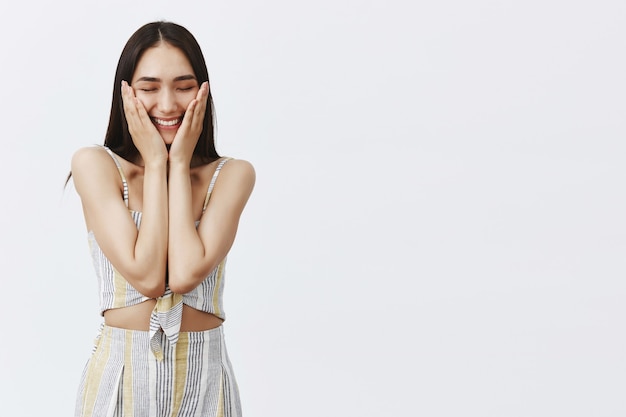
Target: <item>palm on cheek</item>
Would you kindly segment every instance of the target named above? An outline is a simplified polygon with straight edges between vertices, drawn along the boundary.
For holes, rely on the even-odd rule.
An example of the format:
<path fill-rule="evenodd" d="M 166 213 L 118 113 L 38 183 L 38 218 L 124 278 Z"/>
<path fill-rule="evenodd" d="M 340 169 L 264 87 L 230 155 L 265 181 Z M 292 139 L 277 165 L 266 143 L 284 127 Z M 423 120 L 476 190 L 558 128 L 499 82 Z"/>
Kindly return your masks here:
<path fill-rule="evenodd" d="M 128 126 L 129 132 L 135 145 L 143 157 L 162 156 L 167 153 L 163 140 L 157 129 L 153 124 L 142 102 L 136 97 L 133 89 L 124 80 L 122 83 L 122 93 L 123 107 Z"/>
<path fill-rule="evenodd" d="M 195 98 L 188 105 L 181 125 L 176 134 L 172 143 L 169 153 L 169 157 L 170 161 L 179 161 L 187 163 L 191 161 L 192 155 L 203 128 L 203 124 L 208 96 L 208 83 L 204 82 L 200 88 Z"/>

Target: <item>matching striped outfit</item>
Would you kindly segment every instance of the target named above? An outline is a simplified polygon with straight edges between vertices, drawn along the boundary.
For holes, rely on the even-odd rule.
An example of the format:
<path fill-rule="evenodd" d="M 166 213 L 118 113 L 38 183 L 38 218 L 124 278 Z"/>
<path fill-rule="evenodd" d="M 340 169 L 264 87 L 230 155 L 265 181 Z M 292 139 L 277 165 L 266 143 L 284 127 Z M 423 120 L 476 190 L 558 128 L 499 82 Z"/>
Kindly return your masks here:
<path fill-rule="evenodd" d="M 206 331 L 180 332 L 183 304 L 225 319 L 223 300 L 225 258 L 198 287 L 186 294 L 174 294 L 167 285 L 164 294 L 156 299 L 156 304 L 150 318 L 149 332 L 110 327 L 103 324 L 96 339 L 94 350 L 84 370 L 80 384 L 75 413 L 75 417 L 202 417 L 206 416 L 241 417 L 241 408 L 237 386 L 225 346 L 222 326 Z M 101 314 L 110 309 L 135 305 L 150 299 L 131 286 L 113 266 L 101 250 L 91 230 L 88 237 L 93 263 L 98 278 Z M 229 158 L 224 158 L 219 162 L 209 185 L 202 212 L 205 211 L 220 171 Z M 112 151 L 104 147 L 116 164 L 122 180 L 124 202 L 128 208 L 128 185 L 121 165 Z M 130 210 L 130 214 L 139 229 L 141 222 L 141 212 Z"/>

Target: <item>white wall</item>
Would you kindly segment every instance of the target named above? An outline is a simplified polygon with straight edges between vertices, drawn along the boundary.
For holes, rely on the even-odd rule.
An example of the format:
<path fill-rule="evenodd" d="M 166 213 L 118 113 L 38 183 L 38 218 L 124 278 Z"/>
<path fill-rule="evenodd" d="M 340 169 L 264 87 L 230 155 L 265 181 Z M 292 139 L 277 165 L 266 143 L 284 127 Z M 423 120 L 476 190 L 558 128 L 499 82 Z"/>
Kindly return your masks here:
<path fill-rule="evenodd" d="M 115 66 L 126 39 L 142 24 L 161 18 L 183 24 L 196 35 L 207 57 L 218 118 L 218 151 L 253 162 L 259 178 L 229 259 L 226 331 L 247 417 L 361 416 L 570 416 L 623 416 L 626 412 L 626 344 L 625 217 L 626 3 L 618 0 L 435 1 L 186 1 L 84 2 L 64 0 L 3 3 L 0 7 L 2 158 L 0 169 L 3 181 L 0 226 L 2 284 L 0 358 L 0 402 L 3 416 L 71 416 L 78 381 L 99 323 L 96 289 L 79 202 L 71 185 L 62 191 L 72 153 L 79 147 L 102 142 L 107 120 Z"/>

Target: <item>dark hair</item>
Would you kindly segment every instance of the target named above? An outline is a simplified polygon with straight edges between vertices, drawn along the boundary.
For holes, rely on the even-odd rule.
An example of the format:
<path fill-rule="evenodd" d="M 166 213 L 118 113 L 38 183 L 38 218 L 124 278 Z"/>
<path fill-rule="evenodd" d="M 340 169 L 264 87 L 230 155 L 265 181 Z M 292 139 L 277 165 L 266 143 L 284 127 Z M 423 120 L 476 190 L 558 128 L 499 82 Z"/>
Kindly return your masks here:
<path fill-rule="evenodd" d="M 114 83 L 110 117 L 104 144 L 117 154 L 127 160 L 134 161 L 139 153 L 132 140 L 124 113 L 121 92 L 121 83 L 124 79 L 130 83 L 139 59 L 148 48 L 156 46 L 162 41 L 180 49 L 186 56 L 190 62 L 199 85 L 209 80 L 207 67 L 200 46 L 192 34 L 185 28 L 175 23 L 163 21 L 157 21 L 142 26 L 129 38 L 122 52 L 117 66 Z M 215 148 L 214 135 L 215 121 L 214 106 L 210 89 L 209 93 L 202 131 L 194 151 L 194 159 L 201 163 L 208 163 L 220 157 Z"/>

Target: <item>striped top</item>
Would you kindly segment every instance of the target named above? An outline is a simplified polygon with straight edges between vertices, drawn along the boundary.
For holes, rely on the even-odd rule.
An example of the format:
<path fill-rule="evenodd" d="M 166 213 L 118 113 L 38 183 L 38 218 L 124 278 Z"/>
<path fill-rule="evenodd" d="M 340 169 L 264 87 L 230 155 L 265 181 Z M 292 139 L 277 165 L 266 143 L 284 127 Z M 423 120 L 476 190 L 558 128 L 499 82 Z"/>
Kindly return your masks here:
<path fill-rule="evenodd" d="M 196 288 L 185 294 L 179 294 L 173 293 L 167 284 L 163 295 L 156 299 L 156 304 L 150 318 L 150 328 L 151 348 L 157 359 L 162 359 L 162 351 L 158 337 L 163 331 L 172 345 L 177 343 L 180 330 L 182 315 L 183 303 L 198 310 L 213 314 L 219 318 L 224 319 L 223 301 L 225 258 Z M 135 305 L 151 299 L 142 294 L 131 285 L 115 268 L 101 250 L 92 231 L 88 231 L 88 239 L 93 263 L 98 280 L 100 301 L 100 309 L 102 316 L 107 309 L 127 307 Z M 107 147 L 103 147 L 113 159 L 121 176 L 123 187 L 123 198 L 127 208 L 129 204 L 128 185 L 123 170 L 114 153 Z M 211 194 L 220 171 L 225 163 L 232 158 L 224 158 L 219 162 L 210 182 L 203 206 L 202 213 L 206 210 Z M 128 210 L 138 229 L 140 227 L 142 212 Z M 196 220 L 196 227 L 200 223 Z"/>

